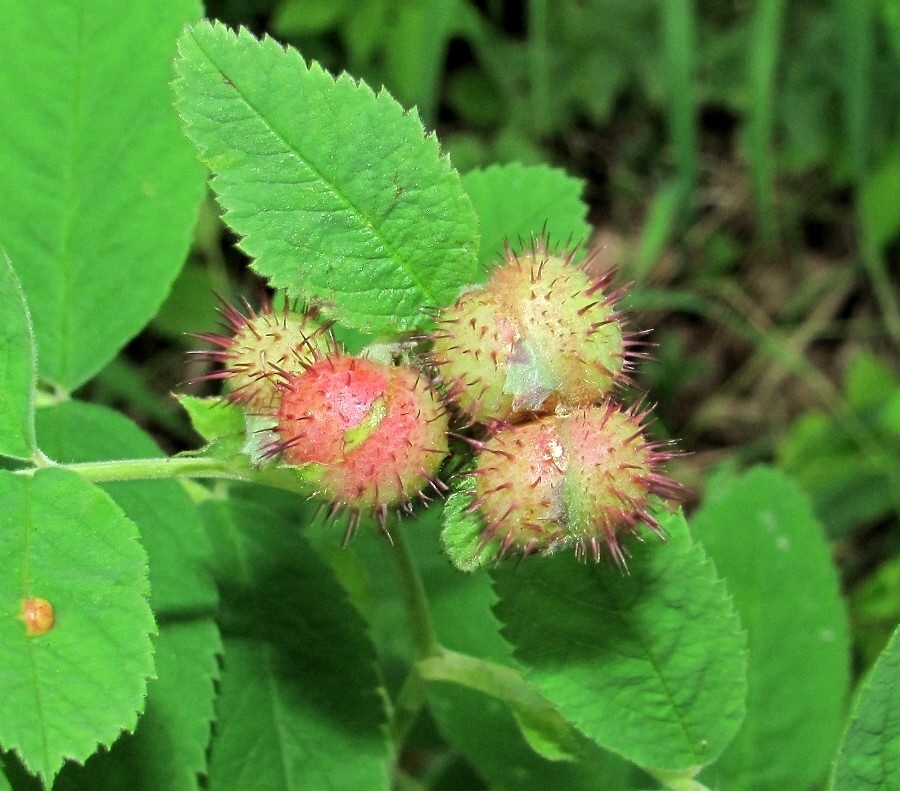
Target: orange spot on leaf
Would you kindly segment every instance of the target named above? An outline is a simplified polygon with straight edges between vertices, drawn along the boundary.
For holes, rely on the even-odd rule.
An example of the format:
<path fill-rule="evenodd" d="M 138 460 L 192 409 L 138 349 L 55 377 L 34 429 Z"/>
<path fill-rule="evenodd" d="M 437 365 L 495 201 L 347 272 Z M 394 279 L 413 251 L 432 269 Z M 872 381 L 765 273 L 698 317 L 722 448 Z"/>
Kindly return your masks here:
<path fill-rule="evenodd" d="M 21 617 L 25 624 L 25 628 L 27 636 L 39 636 L 53 628 L 55 620 L 54 609 L 50 602 L 40 597 L 34 597 L 23 601 Z"/>

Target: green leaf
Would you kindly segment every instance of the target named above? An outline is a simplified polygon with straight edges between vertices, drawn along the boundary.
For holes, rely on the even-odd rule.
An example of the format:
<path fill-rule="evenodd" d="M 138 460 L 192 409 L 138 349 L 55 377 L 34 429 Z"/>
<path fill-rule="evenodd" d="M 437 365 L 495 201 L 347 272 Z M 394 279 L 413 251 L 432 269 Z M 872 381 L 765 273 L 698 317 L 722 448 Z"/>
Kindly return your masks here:
<path fill-rule="evenodd" d="M 188 413 L 193 429 L 208 443 L 202 450 L 203 456 L 259 466 L 263 465 L 269 457 L 265 454 L 272 442 L 272 419 L 264 416 L 246 415 L 243 409 L 224 398 L 214 397 L 201 398 L 179 395 L 178 400 Z"/>
<path fill-rule="evenodd" d="M 525 681 L 517 670 L 498 663 L 486 661 L 477 657 L 445 650 L 438 655 L 420 660 L 417 666 L 423 678 L 430 681 L 450 682 L 476 690 L 502 701 L 515 716 L 525 738 L 536 752 L 550 760 L 574 760 L 584 752 L 584 738 L 531 686 Z"/>
<path fill-rule="evenodd" d="M 860 186 L 859 199 L 860 212 L 866 219 L 873 243 L 879 246 L 887 246 L 900 232 L 900 207 L 895 199 L 895 189 L 900 177 L 900 139 L 895 139 L 875 169 L 865 175 Z"/>
<path fill-rule="evenodd" d="M 286 0 L 277 7 L 272 25 L 279 34 L 293 36 L 320 34 L 332 28 L 343 19 L 352 8 L 348 0 Z"/>
<path fill-rule="evenodd" d="M 404 111 L 384 90 L 378 94 L 344 74 L 336 80 L 315 63 L 308 67 L 298 52 L 268 38 L 258 41 L 244 29 L 236 35 L 220 24 L 201 23 L 187 30 L 180 41 L 176 89 L 187 130 L 215 175 L 213 185 L 226 211 L 225 220 L 242 238 L 241 247 L 255 259 L 254 268 L 293 296 L 317 303 L 344 325 L 374 333 L 409 330 L 426 322 L 422 307 L 446 304 L 474 274 L 477 237 L 475 214 L 455 172 L 440 154 L 435 136 L 426 136 L 416 113 Z"/>
<path fill-rule="evenodd" d="M 615 789 L 614 777 L 632 774 L 629 766 L 601 751 L 575 732 L 509 664 L 511 648 L 499 634 L 500 625 L 490 608 L 497 601 L 488 574 L 459 574 L 441 554 L 438 539 L 439 508 L 431 508 L 401 524 L 425 586 L 432 622 L 441 645 L 448 649 L 443 658 L 418 664 L 420 672 L 432 681 L 453 682 L 430 685 L 428 703 L 440 727 L 456 750 L 461 750 L 480 772 L 501 786 L 518 789 L 589 788 L 588 777 L 604 777 L 604 791 Z M 387 664 L 396 656 L 405 660 L 411 650 L 408 621 L 398 601 L 388 554 L 394 551 L 375 530 L 362 530 L 347 547 L 332 554 L 344 564 L 348 556 L 358 556 L 353 582 L 364 587 L 363 611 L 382 650 L 390 654 Z M 333 526 L 323 529 L 320 541 L 325 549 L 338 543 Z M 584 758 L 576 768 L 572 764 L 573 752 Z"/>
<path fill-rule="evenodd" d="M 110 753 L 93 757 L 83 771 L 68 766 L 61 778 L 65 788 L 116 789 L 128 786 L 137 789 L 195 789 L 197 774 L 204 772 L 213 714 L 214 682 L 218 675 L 217 658 L 222 646 L 213 617 L 217 604 L 217 593 L 209 568 L 212 549 L 200 513 L 179 481 L 169 480 L 106 483 L 103 487 L 138 526 L 150 563 L 151 601 L 160 623 L 160 633 L 154 640 L 157 678 L 149 683 L 146 709 L 133 736 L 117 741 Z M 81 462 L 127 457 L 158 457 L 162 455 L 153 441 L 125 417 L 102 406 L 74 402 L 63 402 L 37 411 L 37 428 L 42 447 L 62 462 Z"/>
<path fill-rule="evenodd" d="M 124 730 L 133 729 L 145 698 L 147 677 L 154 672 L 149 634 L 156 630 L 148 603 L 147 559 L 134 526 L 104 492 L 68 471 L 47 468 L 29 476 L 0 472 L 0 653 L 0 744 L 19 753 L 27 767 L 49 782 L 67 757 L 83 762 L 100 745 L 108 745 Z M 56 623 L 44 635 L 28 636 L 20 617 L 25 599 L 41 597 L 52 605 Z"/>
<path fill-rule="evenodd" d="M 875 569 L 867 573 L 865 577 L 852 591 L 849 604 L 852 629 L 852 640 L 858 667 L 867 668 L 873 664 L 890 639 L 893 632 L 900 620 L 900 555 L 894 554 Z"/>
<path fill-rule="evenodd" d="M 221 652 L 221 641 L 218 628 L 212 619 L 203 617 L 182 622 L 161 620 L 161 631 L 154 645 L 158 676 L 149 684 L 147 706 L 135 733 L 123 746 L 127 759 L 119 762 L 131 767 L 128 785 L 107 783 L 110 791 L 126 787 L 136 789 L 134 779 L 140 776 L 141 788 L 151 791 L 160 790 L 198 789 L 198 775 L 206 772 L 208 747 L 214 718 L 215 681 L 219 675 L 218 658 Z M 90 784 L 89 789 L 99 789 L 98 784 Z"/>
<path fill-rule="evenodd" d="M 834 791 L 875 791 L 900 788 L 900 687 L 897 682 L 900 672 L 900 629 L 897 629 L 861 688 L 846 732 L 838 754 L 830 788 Z"/>
<path fill-rule="evenodd" d="M 535 689 L 525 681 L 518 670 L 510 666 L 512 648 L 500 635 L 500 625 L 491 609 L 497 600 L 488 575 L 461 575 L 445 561 L 435 540 L 439 509 L 431 509 L 419 516 L 419 523 L 414 526 L 403 525 L 425 585 L 432 621 L 442 647 L 440 656 L 419 661 L 418 668 L 424 678 L 434 681 L 445 681 L 472 688 L 499 699 L 512 711 L 523 735 L 535 751 L 551 760 L 569 760 L 583 752 L 585 741 Z M 390 584 L 393 577 L 386 571 L 378 577 Z M 440 535 L 440 545 L 446 548 L 446 527 Z M 452 694 L 445 691 L 434 691 L 430 696 Z M 390 596 L 390 590 L 382 590 L 381 597 Z"/>
<path fill-rule="evenodd" d="M 178 401 L 187 412 L 190 418 L 192 427 L 206 442 L 211 443 L 224 438 L 232 438 L 237 435 L 243 440 L 245 429 L 245 416 L 241 407 L 222 398 L 216 397 L 201 398 L 185 395 L 178 395 Z"/>
<path fill-rule="evenodd" d="M 651 771 L 691 772 L 715 759 L 734 735 L 743 715 L 745 661 L 743 636 L 728 596 L 699 545 L 692 544 L 682 516 L 674 515 L 664 520 L 669 543 L 650 542 L 634 547 L 627 576 L 611 566 L 578 563 L 570 554 L 562 554 L 523 563 L 519 569 L 498 571 L 495 576 L 500 602 L 496 609 L 528 679 L 568 719 L 598 744 Z"/>
<path fill-rule="evenodd" d="M 810 411 L 801 415 L 783 440 L 779 452 L 779 466 L 800 484 L 812 499 L 817 516 L 821 519 L 829 536 L 836 537 L 846 533 L 858 525 L 878 520 L 893 509 L 892 473 L 895 450 L 891 446 L 889 415 L 885 412 L 883 425 L 876 424 L 870 436 L 877 441 L 874 446 L 881 454 L 861 450 L 857 437 L 848 433 L 844 424 L 829 415 Z M 854 419 L 870 424 L 874 423 L 871 405 L 856 412 Z M 877 446 L 884 441 L 883 449 Z"/>
<path fill-rule="evenodd" d="M 9 197 L 0 216 L 0 241 L 16 264 L 34 322 L 41 376 L 70 391 L 101 369 L 156 313 L 186 256 L 198 204 L 203 194 L 203 174 L 179 128 L 168 85 L 176 38 L 186 21 L 200 16 L 198 0 L 177 0 L 160 4 L 152 0 L 130 1 L 126 15 L 116 0 L 51 0 L 33 6 L 26 14 L 16 0 L 0 0 L 4 65 L 0 77 L 0 140 L 4 140 L 0 193 Z"/>
<path fill-rule="evenodd" d="M 524 738 L 511 712 L 495 699 L 462 687 L 442 685 L 430 693 L 431 707 L 443 731 L 456 749 L 464 753 L 491 788 L 513 791 L 546 791 L 550 789 L 564 791 L 621 791 L 634 788 L 633 780 L 637 770 L 617 757 L 594 746 L 592 751 L 580 761 L 550 761 L 534 751 Z"/>
<path fill-rule="evenodd" d="M 532 238 L 546 231 L 552 244 L 568 244 L 581 245 L 587 242 L 591 228 L 586 221 L 587 207 L 581 198 L 585 185 L 583 181 L 572 177 L 560 170 L 543 165 L 529 166 L 514 163 L 506 165 L 495 165 L 483 170 L 470 171 L 463 176 L 463 184 L 475 207 L 481 231 L 481 242 L 478 257 L 479 263 L 485 272 L 494 263 L 501 260 L 506 240 L 517 250 L 521 249 L 520 240 L 527 246 Z"/>
<path fill-rule="evenodd" d="M 26 460 L 33 456 L 36 448 L 34 433 L 34 406 L 36 362 L 34 340 L 30 316 L 22 289 L 11 262 L 5 252 L 0 250 L 4 261 L 0 265 L 0 454 Z"/>
<path fill-rule="evenodd" d="M 879 408 L 881 404 L 887 401 L 900 390 L 900 379 L 891 366 L 869 352 L 860 352 L 852 359 L 845 375 L 844 388 L 849 404 L 863 416 L 866 410 Z"/>
<path fill-rule="evenodd" d="M 634 266 L 635 276 L 642 280 L 648 277 L 670 240 L 682 213 L 686 194 L 684 182 L 676 178 L 661 186 L 650 202 L 635 257 Z"/>
<path fill-rule="evenodd" d="M 475 484 L 473 478 L 467 476 L 455 478 L 452 483 L 452 491 L 445 502 L 440 536 L 443 552 L 449 557 L 455 568 L 461 571 L 472 572 L 495 562 L 498 552 L 499 540 L 482 544 L 480 538 L 484 528 L 483 522 L 477 513 L 467 510 L 474 499 Z"/>
<path fill-rule="evenodd" d="M 180 617 L 213 613 L 217 602 L 217 592 L 208 566 L 212 548 L 199 512 L 180 482 L 173 480 L 149 480 L 142 481 L 106 483 L 102 486 L 137 525 L 150 559 L 151 602 L 155 611 L 163 616 Z M 129 420 L 120 414 L 102 406 L 69 400 L 37 411 L 38 434 L 42 445 L 57 461 L 66 463 L 96 461 L 120 458 L 161 458 L 163 454 L 152 440 Z"/>
<path fill-rule="evenodd" d="M 206 755 L 213 712 L 212 679 L 218 676 L 217 650 L 219 636 L 217 627 L 209 618 L 190 622 L 164 624 L 154 642 L 157 677 L 149 683 L 146 708 L 134 734 L 126 734 L 115 743 L 109 753 L 101 752 L 91 757 L 83 767 L 70 763 L 65 766 L 54 785 L 54 791 L 120 791 L 127 788 L 133 791 L 193 791 L 199 788 L 198 774 L 206 771 Z"/>
<path fill-rule="evenodd" d="M 280 789 L 387 789 L 389 756 L 384 731 L 384 711 L 378 695 L 374 650 L 366 635 L 364 624 L 327 568 L 298 531 L 299 525 L 283 523 L 274 511 L 234 494 L 228 502 L 206 501 L 203 506 L 213 540 L 222 597 L 222 624 L 225 646 L 216 729 L 208 771 L 211 788 L 276 791 Z"/>
<path fill-rule="evenodd" d="M 839 736 L 848 681 L 849 654 L 845 611 L 839 595 L 838 580 L 821 527 L 813 515 L 807 497 L 781 473 L 760 466 L 740 478 L 721 476 L 708 487 L 708 499 L 693 517 L 692 527 L 726 582 L 749 637 L 749 652 L 747 716 L 738 735 L 708 775 L 721 788 L 784 791 L 809 789 L 824 773 Z"/>

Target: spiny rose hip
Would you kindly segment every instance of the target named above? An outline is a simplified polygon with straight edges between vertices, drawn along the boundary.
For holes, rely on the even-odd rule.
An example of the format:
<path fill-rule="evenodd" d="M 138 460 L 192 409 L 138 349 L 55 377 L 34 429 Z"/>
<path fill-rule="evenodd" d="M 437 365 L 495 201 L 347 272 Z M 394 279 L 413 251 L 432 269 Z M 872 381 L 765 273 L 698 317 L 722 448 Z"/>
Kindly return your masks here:
<path fill-rule="evenodd" d="M 572 262 L 573 254 L 559 255 L 549 252 L 546 240 L 537 238 L 528 252 L 518 254 L 507 248 L 506 261 L 493 271 L 486 285 L 464 292 L 453 305 L 439 313 L 431 357 L 447 387 L 449 396 L 474 422 L 515 421 L 531 414 L 550 414 L 558 407 L 586 406 L 601 399 L 627 374 L 634 340 L 624 335 L 615 305 L 621 294 L 604 292 L 612 277 L 610 271 L 596 279 Z"/>
<path fill-rule="evenodd" d="M 336 510 L 344 507 L 351 510 L 351 530 L 360 512 L 372 509 L 384 525 L 388 506 L 408 507 L 411 499 L 428 485 L 440 492 L 444 486 L 435 476 L 448 451 L 447 439 L 448 417 L 445 409 L 425 378 L 415 370 L 337 353 L 314 360 L 302 373 L 284 378 L 276 428 L 280 440 L 272 450 L 286 463 L 300 467 L 321 497 L 332 502 Z"/>
<path fill-rule="evenodd" d="M 193 352 L 224 366 L 221 370 L 199 377 L 196 381 L 224 379 L 227 396 L 232 402 L 244 406 L 248 413 L 261 415 L 270 413 L 280 397 L 277 378 L 284 371 L 299 371 L 319 353 L 327 350 L 330 340 L 327 324 L 320 323 L 312 311 L 300 312 L 286 308 L 276 312 L 267 298 L 257 312 L 245 301 L 246 316 L 223 300 L 220 310 L 227 324 L 228 335 L 212 334 L 198 334 L 194 336 L 221 347 L 217 350 Z"/>
<path fill-rule="evenodd" d="M 523 554 L 546 553 L 571 545 L 578 556 L 592 555 L 597 561 L 606 547 L 618 565 L 624 567 L 626 554 L 619 540 L 623 534 L 637 534 L 641 523 L 659 533 L 660 527 L 648 510 L 652 494 L 665 499 L 678 499 L 680 487 L 657 471 L 658 464 L 674 455 L 643 439 L 643 422 L 647 413 L 623 410 L 609 399 L 600 406 L 573 410 L 568 416 L 550 416 L 537 421 L 502 428 L 482 444 L 473 473 L 475 480 L 475 497 L 469 509 L 479 511 L 484 523 L 482 547 L 498 540 L 500 555 L 512 550 Z"/>

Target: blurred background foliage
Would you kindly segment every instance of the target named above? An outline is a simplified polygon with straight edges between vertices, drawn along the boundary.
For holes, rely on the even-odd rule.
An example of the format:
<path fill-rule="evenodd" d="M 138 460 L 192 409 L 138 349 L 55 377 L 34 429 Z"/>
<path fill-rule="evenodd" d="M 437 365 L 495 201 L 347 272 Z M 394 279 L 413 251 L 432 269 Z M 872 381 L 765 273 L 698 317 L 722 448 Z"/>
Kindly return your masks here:
<path fill-rule="evenodd" d="M 296 46 L 305 57 L 387 89 L 405 106 L 415 106 L 461 172 L 499 162 L 550 163 L 584 179 L 594 234 L 585 244 L 632 286 L 627 302 L 637 329 L 653 327 L 654 357 L 637 382 L 658 404 L 657 435 L 676 437 L 687 455 L 671 469 L 701 499 L 712 469 L 764 461 L 776 464 L 802 484 L 830 535 L 851 601 L 860 670 L 871 661 L 900 617 L 900 316 L 897 273 L 900 254 L 900 0 L 530 0 L 208 0 L 207 14 Z M 203 212 L 192 257 L 158 320 L 91 386 L 93 395 L 125 409 L 165 437 L 171 451 L 195 442 L 176 409 L 161 408 L 157 397 L 202 371 L 184 371 L 185 332 L 209 331 L 214 315 L 213 289 L 229 297 L 259 289 L 219 223 L 212 200 Z"/>

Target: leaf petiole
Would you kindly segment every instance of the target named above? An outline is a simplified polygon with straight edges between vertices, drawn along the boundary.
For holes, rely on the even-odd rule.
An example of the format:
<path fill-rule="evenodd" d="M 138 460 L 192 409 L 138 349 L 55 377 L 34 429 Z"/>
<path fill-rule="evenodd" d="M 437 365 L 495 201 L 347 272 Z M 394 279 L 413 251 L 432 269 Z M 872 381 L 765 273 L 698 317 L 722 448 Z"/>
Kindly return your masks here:
<path fill-rule="evenodd" d="M 208 478 L 232 480 L 262 484 L 308 495 L 308 488 L 295 469 L 279 467 L 257 469 L 235 464 L 229 461 L 205 456 L 176 456 L 172 457 L 115 460 L 96 462 L 68 463 L 57 463 L 44 458 L 35 466 L 17 470 L 15 474 L 33 476 L 37 470 L 52 467 L 68 470 L 93 483 L 180 478 Z"/>

